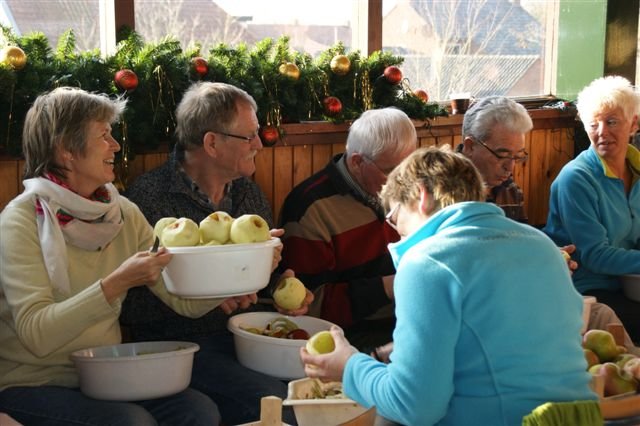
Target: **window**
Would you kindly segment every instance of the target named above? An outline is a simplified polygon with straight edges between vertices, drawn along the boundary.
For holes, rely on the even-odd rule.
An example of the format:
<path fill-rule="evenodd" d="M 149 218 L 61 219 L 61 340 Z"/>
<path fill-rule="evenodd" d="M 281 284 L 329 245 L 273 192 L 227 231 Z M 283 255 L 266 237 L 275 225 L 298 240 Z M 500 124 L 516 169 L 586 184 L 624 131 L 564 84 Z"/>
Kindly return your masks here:
<path fill-rule="evenodd" d="M 0 22 L 12 28 L 19 37 L 34 32 L 42 32 L 48 39 L 51 47 L 55 49 L 59 38 L 66 30 L 73 29 L 76 39 L 76 46 L 82 51 L 95 49 L 100 47 L 100 9 L 99 0 L 70 1 L 60 0 L 51 0 L 44 2 L 40 0 L 2 0 L 0 4 Z"/>
<path fill-rule="evenodd" d="M 563 80 L 557 82 L 553 74 L 562 60 L 577 64 L 570 55 L 577 50 L 572 48 L 556 49 L 561 0 L 381 0 L 383 9 L 382 26 L 382 48 L 405 58 L 402 71 L 412 89 L 425 88 L 433 100 L 447 100 L 451 93 L 468 92 L 477 97 L 493 94 L 521 97 L 556 94 L 564 98 L 576 90 L 570 83 L 582 80 L 573 75 L 585 67 L 581 61 L 579 67 L 566 67 L 560 74 Z M 156 42 L 169 35 L 179 39 L 184 49 L 200 44 L 203 56 L 213 46 L 221 42 L 234 46 L 241 42 L 251 45 L 267 37 L 275 39 L 288 34 L 292 49 L 315 55 L 340 41 L 350 50 L 357 27 L 356 5 L 367 0 L 327 0 L 321 1 L 281 0 L 134 0 L 136 31 L 148 42 Z M 2 0 L 0 4 L 0 22 L 13 28 L 19 36 L 41 30 L 55 49 L 59 36 L 69 28 L 74 29 L 79 50 L 100 48 L 100 4 L 119 0 Z M 584 27 L 578 8 L 606 14 L 606 6 L 587 8 L 578 2 L 571 8 L 564 8 L 564 15 L 575 14 L 580 28 Z M 600 65 L 588 69 L 586 80 L 590 80 Z M 640 59 L 639 55 L 636 81 L 640 83 Z M 577 31 L 564 31 L 565 39 L 578 36 L 569 34 Z M 369 28 L 370 33 L 375 35 L 379 28 Z M 601 37 L 598 32 L 588 36 Z"/>
<path fill-rule="evenodd" d="M 409 80 L 411 87 L 426 89 L 434 99 L 448 99 L 450 94 L 467 92 L 477 97 L 492 95 L 504 95 L 517 97 L 538 95 L 549 93 L 550 70 L 552 66 L 545 36 L 548 26 L 554 25 L 554 1 L 497 0 L 385 0 L 383 16 L 383 48 L 404 57 L 403 73 Z"/>
<path fill-rule="evenodd" d="M 337 0 L 326 0 L 322 2 L 313 2 L 286 0 L 219 0 L 215 1 L 191 0 L 135 0 L 135 13 L 136 31 L 148 42 L 157 41 L 170 34 L 180 40 L 183 48 L 193 47 L 198 42 L 201 46 L 203 55 L 211 47 L 221 42 L 234 46 L 241 42 L 251 46 L 256 42 L 268 37 L 275 39 L 287 34 L 290 38 L 289 44 L 292 49 L 315 55 L 341 41 L 348 47 L 351 41 L 351 1 Z"/>

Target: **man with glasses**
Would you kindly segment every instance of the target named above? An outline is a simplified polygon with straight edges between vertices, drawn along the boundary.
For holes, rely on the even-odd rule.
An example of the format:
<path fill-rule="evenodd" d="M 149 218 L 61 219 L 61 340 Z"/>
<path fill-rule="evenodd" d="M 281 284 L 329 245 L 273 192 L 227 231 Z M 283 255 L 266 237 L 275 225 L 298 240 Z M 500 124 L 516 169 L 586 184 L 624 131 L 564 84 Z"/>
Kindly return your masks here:
<path fill-rule="evenodd" d="M 532 129 L 533 125 L 531 118 L 523 106 L 508 98 L 499 96 L 492 96 L 481 99 L 473 104 L 464 116 L 462 133 L 463 141 L 457 149 L 471 160 L 482 175 L 487 187 L 487 201 L 493 202 L 502 207 L 508 217 L 517 221 L 526 223 L 527 219 L 522 191 L 513 180 L 513 172 L 516 164 L 526 161 L 528 157 L 525 147 L 525 135 Z"/>
<path fill-rule="evenodd" d="M 285 229 L 282 267 L 294 269 L 298 277 L 315 293 L 315 300 L 309 312 L 339 325 L 344 329 L 353 344 L 361 349 L 374 347 L 390 340 L 394 324 L 392 309 L 394 268 L 387 249 L 388 243 L 398 240 L 398 234 L 385 223 L 384 211 L 377 196 L 389 173 L 406 157 L 417 148 L 417 138 L 414 125 L 404 112 L 392 108 L 365 111 L 350 127 L 346 145 L 346 152 L 331 159 L 324 169 L 297 185 L 287 197 L 281 211 L 280 225 Z"/>
<path fill-rule="evenodd" d="M 186 91 L 176 111 L 176 144 L 166 163 L 140 177 L 128 188 L 125 195 L 138 205 L 152 226 L 163 217 L 188 217 L 197 223 L 215 211 L 224 211 L 235 217 L 245 214 L 259 214 L 273 227 L 273 219 L 269 203 L 258 186 L 250 177 L 255 171 L 254 157 L 263 147 L 258 136 L 259 123 L 256 114 L 257 106 L 253 98 L 243 90 L 224 83 L 199 82 L 193 85 Z M 250 422 L 260 418 L 260 398 L 270 395 L 286 398 L 287 388 L 283 382 L 241 366 L 235 359 L 232 335 L 225 329 L 229 314 L 240 308 L 258 309 L 255 295 L 233 297 L 224 302 L 221 307 L 198 319 L 189 319 L 175 314 L 145 287 L 130 291 L 122 310 L 121 323 L 132 341 L 159 340 L 186 340 L 198 343 L 201 349 L 195 354 L 191 386 L 210 396 L 218 404 L 224 424 L 240 424 Z M 283 420 L 288 423 L 296 424 L 291 409 L 284 409 Z"/>

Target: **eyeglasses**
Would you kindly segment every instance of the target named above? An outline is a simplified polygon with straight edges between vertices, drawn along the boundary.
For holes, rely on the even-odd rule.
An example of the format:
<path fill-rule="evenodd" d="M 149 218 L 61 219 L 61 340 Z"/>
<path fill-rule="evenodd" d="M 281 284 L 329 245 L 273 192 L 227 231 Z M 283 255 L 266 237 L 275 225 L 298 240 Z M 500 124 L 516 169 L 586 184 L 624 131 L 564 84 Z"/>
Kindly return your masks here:
<path fill-rule="evenodd" d="M 389 226 L 393 229 L 397 231 L 397 213 L 399 212 L 400 206 L 402 204 L 398 203 L 385 215 L 385 220 Z"/>
<path fill-rule="evenodd" d="M 246 143 L 250 143 L 259 135 L 256 133 L 252 134 L 254 135 L 248 136 L 244 136 L 227 133 L 218 131 L 213 131 L 211 132 L 216 133 L 229 137 L 236 138 L 242 140 Z"/>
<path fill-rule="evenodd" d="M 375 161 L 363 155 L 362 158 L 367 162 L 373 165 L 380 173 L 386 177 L 390 174 L 393 169 L 393 168 L 387 170 L 387 169 L 384 170 L 377 165 Z"/>
<path fill-rule="evenodd" d="M 474 139 L 474 143 L 475 142 L 479 144 L 485 148 L 499 160 L 502 161 L 513 161 L 516 163 L 521 163 L 527 160 L 529 155 L 526 151 L 519 155 L 500 154 L 496 152 L 480 140 Z"/>

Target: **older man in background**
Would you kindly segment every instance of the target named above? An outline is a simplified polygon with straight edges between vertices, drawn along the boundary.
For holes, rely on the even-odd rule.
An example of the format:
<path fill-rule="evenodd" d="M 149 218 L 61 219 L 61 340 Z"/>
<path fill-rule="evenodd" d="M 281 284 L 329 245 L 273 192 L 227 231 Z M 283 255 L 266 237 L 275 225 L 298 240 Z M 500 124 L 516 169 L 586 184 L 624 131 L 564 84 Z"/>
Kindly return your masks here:
<path fill-rule="evenodd" d="M 315 295 L 315 300 L 309 312 L 344 327 L 352 343 L 362 350 L 390 341 L 395 320 L 392 311 L 394 268 L 386 245 L 399 239 L 397 232 L 385 223 L 385 215 L 377 196 L 389 173 L 406 157 L 416 149 L 417 139 L 414 125 L 404 112 L 392 108 L 365 111 L 350 127 L 345 152 L 332 158 L 324 169 L 297 185 L 287 197 L 281 211 L 280 225 L 285 229 L 282 267 L 294 269 L 296 274 Z"/>

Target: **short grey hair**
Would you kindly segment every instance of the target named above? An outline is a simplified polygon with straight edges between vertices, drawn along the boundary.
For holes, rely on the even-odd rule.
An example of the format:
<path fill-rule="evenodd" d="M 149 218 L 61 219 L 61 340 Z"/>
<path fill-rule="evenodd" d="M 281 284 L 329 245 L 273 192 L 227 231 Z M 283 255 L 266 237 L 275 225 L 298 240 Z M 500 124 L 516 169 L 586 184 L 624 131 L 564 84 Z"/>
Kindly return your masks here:
<path fill-rule="evenodd" d="M 640 115 L 640 94 L 626 78 L 619 76 L 608 76 L 594 80 L 578 94 L 576 105 L 580 116 L 584 123 L 591 120 L 595 115 L 604 111 L 613 109 L 620 108 L 626 119 L 632 119 L 634 115 Z"/>
<path fill-rule="evenodd" d="M 499 124 L 514 132 L 525 133 L 529 132 L 533 127 L 532 120 L 524 106 L 504 96 L 489 96 L 481 99 L 473 103 L 464 115 L 462 133 L 463 138 L 470 137 L 475 140 L 479 140 L 483 141 L 491 138 L 491 133 L 495 126 Z"/>
<path fill-rule="evenodd" d="M 113 123 L 119 119 L 126 106 L 126 100 L 122 98 L 111 99 L 107 95 L 90 93 L 79 88 L 71 87 L 60 87 L 38 96 L 26 115 L 23 129 L 22 142 L 25 159 L 25 179 L 43 176 L 50 173 L 64 180 L 66 171 L 64 166 L 56 162 L 57 154 L 60 148 L 75 155 L 82 155 L 86 154 L 87 133 L 89 124 L 93 121 Z"/>
<path fill-rule="evenodd" d="M 402 111 L 392 107 L 379 109 L 367 110 L 356 120 L 352 124 L 349 130 L 346 147 L 347 157 L 357 152 L 374 161 L 381 153 L 397 153 L 405 151 L 408 146 L 417 147 L 417 136 L 414 124 L 408 116 Z"/>
<path fill-rule="evenodd" d="M 202 146 L 205 133 L 211 131 L 227 132 L 234 125 L 237 118 L 238 104 L 244 102 L 257 112 L 257 105 L 255 101 L 246 91 L 229 84 L 217 82 L 196 82 L 185 93 L 176 110 L 176 131 L 177 145 L 184 149 Z"/>

